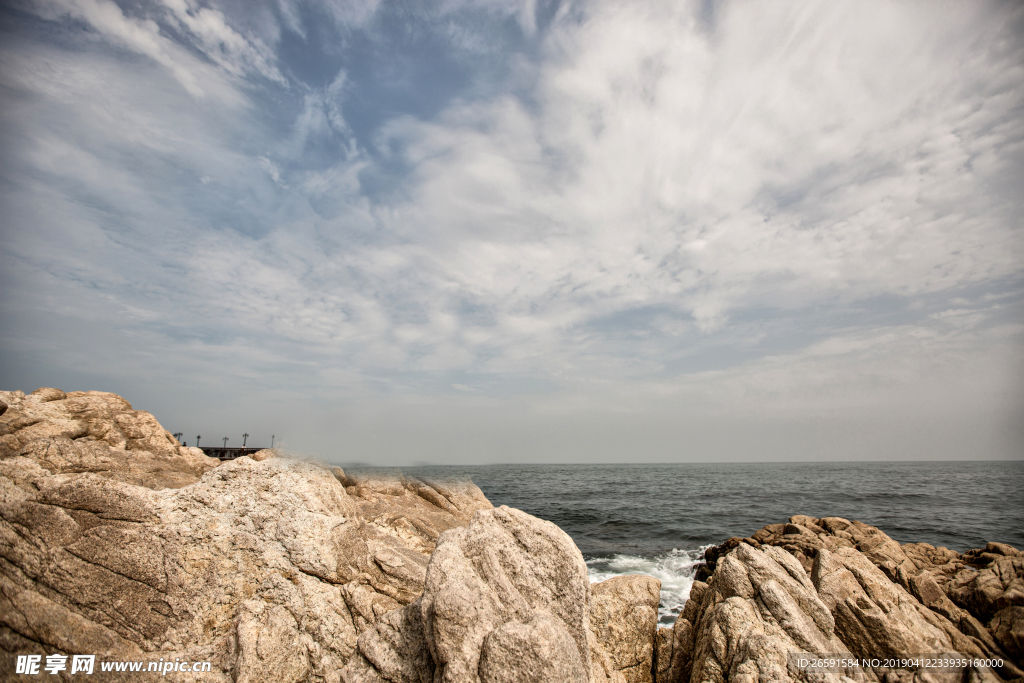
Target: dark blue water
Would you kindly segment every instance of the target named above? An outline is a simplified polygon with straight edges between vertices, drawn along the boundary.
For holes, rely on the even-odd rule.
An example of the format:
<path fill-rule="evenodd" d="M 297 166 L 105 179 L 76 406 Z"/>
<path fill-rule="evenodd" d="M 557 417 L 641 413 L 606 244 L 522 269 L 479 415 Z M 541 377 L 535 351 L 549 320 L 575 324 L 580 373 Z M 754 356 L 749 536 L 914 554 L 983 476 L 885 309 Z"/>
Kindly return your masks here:
<path fill-rule="evenodd" d="M 877 526 L 899 542 L 926 542 L 962 552 L 996 540 L 1024 549 L 1024 461 L 920 462 L 614 465 L 512 465 L 403 468 L 407 475 L 449 479 L 472 478 L 494 505 L 508 505 L 555 523 L 572 537 L 585 556 L 595 581 L 623 573 L 647 573 L 662 579 L 662 623 L 670 624 L 686 599 L 702 548 L 734 536 L 749 536 L 766 524 L 783 522 L 795 514 L 844 517 Z"/>
<path fill-rule="evenodd" d="M 424 467 L 403 469 L 407 474 L 441 478 L 471 478 L 495 505 L 506 504 L 555 523 L 571 535 L 586 557 L 622 554 L 654 556 L 676 549 L 692 549 L 722 541 L 731 536 L 748 536 L 766 524 L 784 522 L 792 515 L 839 516 L 877 526 L 899 542 L 926 542 L 962 552 L 994 540 L 1024 548 L 1024 461 L 985 461 L 981 462 L 907 462 L 626 465 L 502 465 L 471 467 Z"/>

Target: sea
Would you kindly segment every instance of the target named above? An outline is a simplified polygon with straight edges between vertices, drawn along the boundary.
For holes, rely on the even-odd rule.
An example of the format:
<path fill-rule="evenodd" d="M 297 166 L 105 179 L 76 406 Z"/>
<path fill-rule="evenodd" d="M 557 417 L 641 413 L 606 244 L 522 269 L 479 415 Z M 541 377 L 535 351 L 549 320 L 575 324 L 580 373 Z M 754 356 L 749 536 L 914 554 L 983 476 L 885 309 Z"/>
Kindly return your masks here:
<path fill-rule="evenodd" d="M 784 522 L 792 515 L 837 516 L 877 526 L 900 543 L 925 542 L 963 552 L 997 540 L 1024 549 L 1024 461 L 934 462 L 780 463 L 736 464 L 611 464 L 432 466 L 401 468 L 404 475 L 443 480 L 473 480 L 495 506 L 508 505 L 554 523 L 570 535 L 585 557 L 592 582 L 618 575 L 637 573 L 652 575 L 662 581 L 660 624 L 671 625 L 685 603 L 704 549 L 733 536 L 749 536 L 766 524 Z"/>

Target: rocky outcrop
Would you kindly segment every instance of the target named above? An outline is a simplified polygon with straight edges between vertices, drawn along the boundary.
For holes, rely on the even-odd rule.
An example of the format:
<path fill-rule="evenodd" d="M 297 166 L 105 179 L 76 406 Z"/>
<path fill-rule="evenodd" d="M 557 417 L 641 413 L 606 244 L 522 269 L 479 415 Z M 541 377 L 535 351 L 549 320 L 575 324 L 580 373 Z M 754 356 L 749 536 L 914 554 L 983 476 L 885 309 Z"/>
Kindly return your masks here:
<path fill-rule="evenodd" d="M 817 655 L 848 653 L 860 658 L 951 655 L 1003 660 L 1004 666 L 995 670 L 979 667 L 969 672 L 970 680 L 1013 680 L 1023 675 L 1017 651 L 1022 627 L 1018 610 L 1020 553 L 1005 544 L 991 544 L 984 550 L 962 554 L 924 544 L 901 545 L 873 526 L 834 517 L 819 519 L 796 515 L 785 524 L 768 525 L 750 537 L 732 539 L 706 552 L 707 566 L 699 575 L 690 599 L 673 628 L 658 632 L 658 681 L 714 681 L 755 676 L 763 680 L 822 680 L 778 653 L 804 652 Z M 907 680 L 936 675 L 931 672 L 880 668 L 851 672 L 828 671 L 825 677 L 857 674 L 862 679 Z"/>
<path fill-rule="evenodd" d="M 181 446 L 153 419 L 112 394 L 48 391 L 3 394 L 4 449 L 0 465 L 0 648 L 11 654 L 97 653 L 106 658 L 213 661 L 209 681 L 481 681 L 563 681 L 623 683 L 650 679 L 659 584 L 649 577 L 631 577 L 598 585 L 594 602 L 583 558 L 569 537 L 552 524 L 508 508 L 494 509 L 474 485 L 353 474 L 265 451 L 222 464 Z M 592 609 L 609 623 L 590 627 Z"/>
<path fill-rule="evenodd" d="M 610 657 L 613 669 L 621 673 L 626 683 L 651 683 L 653 679 L 653 668 L 655 633 L 657 628 L 661 583 L 657 578 L 641 575 L 616 576 L 592 586 L 592 603 L 590 609 L 590 627 L 599 645 Z"/>
<path fill-rule="evenodd" d="M 20 455 L 30 459 L 52 474 L 93 473 L 105 478 L 156 489 L 179 487 L 196 482 L 202 474 L 220 464 L 217 459 L 206 457 L 200 449 L 183 447 L 148 412 L 133 410 L 130 403 L 116 394 L 95 391 L 66 393 L 55 388 L 41 388 L 26 396 L 23 392 L 0 392 L 0 405 L 5 406 L 0 416 L 0 460 Z"/>
<path fill-rule="evenodd" d="M 674 681 L 840 680 L 839 674 L 827 674 L 824 679 L 815 679 L 794 667 L 789 657 L 793 653 L 849 655 L 849 650 L 837 635 L 835 620 L 798 561 L 784 550 L 772 547 L 757 548 L 742 544 L 719 560 L 710 585 L 697 584 L 689 602 L 673 628 L 675 635 L 662 680 Z"/>
<path fill-rule="evenodd" d="M 589 582 L 584 558 L 566 534 L 552 524 L 505 506 L 476 516 L 468 527 L 450 531 L 436 548 L 428 569 L 422 603 L 426 639 L 438 670 L 435 679 L 440 683 L 486 683 L 509 680 L 518 658 L 532 662 L 531 670 L 548 672 L 547 680 L 588 681 L 590 667 L 588 598 Z"/>
<path fill-rule="evenodd" d="M 341 674 L 346 683 L 369 681 L 419 681 L 413 661 L 425 662 L 424 649 L 429 656 L 433 680 L 438 683 L 495 683 L 537 681 L 558 681 L 588 683 L 591 679 L 591 644 L 589 629 L 589 582 L 583 557 L 567 535 L 552 524 L 505 506 L 476 514 L 467 527 L 448 531 L 440 538 L 427 570 L 424 592 L 415 612 L 411 608 L 389 615 L 375 629 L 359 638 L 358 653 Z M 392 634 L 391 623 L 414 624 L 414 648 Z"/>
<path fill-rule="evenodd" d="M 877 528 L 858 522 L 835 517 L 816 519 L 805 516 L 795 516 L 786 524 L 768 525 L 753 535 L 751 541 L 785 547 L 809 570 L 814 556 L 819 549 L 853 548 L 861 552 L 892 581 L 902 586 L 936 611 L 953 620 L 967 616 L 987 624 L 999 610 L 1012 606 L 1024 606 L 1024 555 L 1007 544 L 988 543 L 986 548 L 968 551 L 962 555 L 944 547 L 937 548 L 926 543 L 899 544 Z M 744 539 L 731 539 L 724 545 L 733 547 Z M 964 625 L 969 630 L 977 628 Z"/>
<path fill-rule="evenodd" d="M 115 395 L 44 390 L 29 395 L 3 393 L 4 457 L 0 462 L 0 651 L 22 654 L 100 654 L 108 658 L 212 661 L 214 670 L 203 680 L 242 681 L 337 681 L 360 636 L 393 611 L 416 602 L 423 590 L 428 560 L 442 532 L 467 524 L 474 513 L 492 506 L 474 485 L 363 477 L 266 452 L 221 464 L 177 445 L 156 422 Z"/>
<path fill-rule="evenodd" d="M 648 576 L 621 576 L 590 586 L 583 557 L 568 536 L 554 525 L 505 506 L 476 514 L 468 527 L 443 533 L 428 567 L 422 599 L 386 615 L 358 638 L 357 651 L 341 674 L 345 683 L 441 683 L 538 683 L 550 681 L 588 683 L 622 683 L 653 680 L 654 641 L 661 582 Z"/>

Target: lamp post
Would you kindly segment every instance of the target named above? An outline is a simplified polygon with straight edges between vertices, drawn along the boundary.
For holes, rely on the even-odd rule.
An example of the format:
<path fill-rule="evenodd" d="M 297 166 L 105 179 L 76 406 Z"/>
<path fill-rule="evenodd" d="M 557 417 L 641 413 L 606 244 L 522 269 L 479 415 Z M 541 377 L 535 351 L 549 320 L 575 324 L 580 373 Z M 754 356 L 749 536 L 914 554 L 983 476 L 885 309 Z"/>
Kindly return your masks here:
<path fill-rule="evenodd" d="M 228 437 L 223 437 L 224 447 L 225 448 L 226 448 L 226 444 L 228 440 Z"/>
<path fill-rule="evenodd" d="M 248 435 L 249 437 L 248 433 L 244 433 L 246 434 L 243 434 L 243 448 L 247 447 L 246 446 L 246 442 Z"/>
<path fill-rule="evenodd" d="M 183 433 L 179 432 L 172 435 L 173 436 L 174 436 L 176 440 L 178 440 L 180 442 L 183 435 Z"/>
<path fill-rule="evenodd" d="M 272 435 L 272 445 L 271 447 L 273 450 L 274 444 L 275 435 Z"/>
<path fill-rule="evenodd" d="M 197 435 L 196 440 L 196 446 L 198 449 L 199 445 L 201 436 Z"/>

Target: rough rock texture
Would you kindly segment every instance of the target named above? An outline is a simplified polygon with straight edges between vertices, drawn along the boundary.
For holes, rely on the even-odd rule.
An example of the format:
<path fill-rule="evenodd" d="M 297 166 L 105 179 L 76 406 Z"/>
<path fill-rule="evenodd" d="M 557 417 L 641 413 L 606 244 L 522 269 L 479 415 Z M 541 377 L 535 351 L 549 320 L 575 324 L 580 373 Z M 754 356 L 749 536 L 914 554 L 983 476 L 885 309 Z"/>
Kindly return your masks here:
<path fill-rule="evenodd" d="M 591 661 L 588 640 L 589 581 L 585 561 L 569 537 L 554 525 L 505 506 L 475 515 L 469 526 L 449 531 L 438 544 L 428 568 L 422 606 L 426 637 L 438 671 L 434 679 L 439 683 L 468 683 L 496 681 L 501 668 L 524 656 L 554 667 L 557 660 L 560 681 L 588 681 Z"/>
<path fill-rule="evenodd" d="M 698 622 L 697 615 L 703 604 L 708 590 L 707 584 L 697 580 L 692 586 L 689 598 L 672 628 L 659 628 L 657 633 L 655 659 L 655 680 L 659 683 L 666 681 L 674 683 L 690 681 L 693 659 L 694 634 L 693 625 Z"/>
<path fill-rule="evenodd" d="M 687 670 L 692 681 L 737 681 L 840 680 L 839 674 L 828 674 L 817 680 L 790 666 L 789 653 L 801 652 L 820 655 L 850 653 L 837 634 L 833 617 L 798 561 L 783 549 L 771 547 L 756 548 L 743 543 L 719 560 L 710 586 L 696 583 L 690 599 L 673 628 L 676 636 L 667 655 L 668 663 L 659 665 L 667 681 L 685 681 Z"/>
<path fill-rule="evenodd" d="M 592 602 L 590 610 L 590 627 L 598 643 L 611 658 L 615 670 L 621 672 L 626 683 L 651 683 L 661 583 L 657 578 L 641 575 L 616 576 L 592 586 Z"/>
<path fill-rule="evenodd" d="M 359 636 L 357 651 L 341 674 L 345 683 L 549 683 L 624 683 L 628 680 L 650 680 L 659 581 L 648 577 L 621 577 L 594 586 L 593 601 L 583 558 L 569 537 L 554 525 L 513 509 L 505 507 L 477 513 L 468 527 L 443 533 L 429 564 L 422 599 L 382 617 L 375 627 Z M 611 620 L 594 626 L 590 617 Z M 630 623 L 639 627 L 631 634 Z"/>
<path fill-rule="evenodd" d="M 168 487 L 175 488 L 196 482 L 201 475 L 219 464 L 218 459 L 206 457 L 200 449 L 183 447 L 147 412 L 133 410 L 129 402 L 114 394 L 94 391 L 66 393 L 54 388 L 41 388 L 26 396 L 21 392 L 0 392 L 0 404 L 7 406 L 0 415 L 0 460 L 20 455 L 30 459 L 52 474 L 92 472 L 104 477 L 156 489 Z"/>
<path fill-rule="evenodd" d="M 993 635 L 1006 652 L 1020 662 L 1024 659 L 1024 607 L 1011 606 L 997 612 L 990 625 Z"/>
<path fill-rule="evenodd" d="M 260 459 L 245 457 L 210 468 L 208 459 L 178 448 L 159 425 L 114 395 L 42 390 L 26 398 L 15 392 L 3 393 L 6 457 L 0 461 L 0 650 L 10 654 L 95 653 L 114 658 L 211 660 L 215 669 L 204 681 L 337 681 L 361 634 L 376 624 L 381 616 L 416 600 L 422 592 L 428 559 L 441 532 L 466 524 L 475 511 L 492 507 L 476 486 L 348 476 L 340 470 L 263 453 Z M 73 456 L 57 460 L 46 441 L 66 447 Z M 76 450 L 101 453 L 102 459 L 81 458 Z M 71 413 L 81 426 L 67 427 Z"/>
<path fill-rule="evenodd" d="M 348 683 L 379 683 L 383 681 L 394 683 L 432 683 L 435 669 L 423 628 L 421 601 L 417 601 L 402 608 L 391 611 L 381 617 L 374 627 L 363 632 L 357 643 L 357 651 L 341 674 L 342 679 Z"/>
<path fill-rule="evenodd" d="M 932 608 L 950 618 L 963 616 L 955 609 L 966 610 L 970 617 L 987 624 L 998 610 L 1011 606 L 1024 606 L 1024 555 L 1005 543 L 988 543 L 985 549 L 970 550 L 962 555 L 944 547 L 937 548 L 925 543 L 899 544 L 875 527 L 835 517 L 819 519 L 803 516 L 794 516 L 787 525 L 768 525 L 753 535 L 753 541 L 786 547 L 809 570 L 814 555 L 819 548 L 854 548 L 861 552 L 885 573 L 887 577 L 917 595 L 923 590 L 930 597 L 922 598 L 925 603 L 932 602 Z M 932 590 L 932 583 L 948 598 L 948 603 Z M 733 544 L 743 539 L 729 539 Z"/>
<path fill-rule="evenodd" d="M 552 524 L 505 506 L 477 513 L 468 526 L 443 533 L 430 560 L 420 610 L 422 632 L 434 667 L 434 683 L 503 683 L 552 680 L 586 683 L 592 678 L 588 631 L 589 582 L 583 557 L 567 535 Z M 384 654 L 370 652 L 369 645 L 386 641 L 383 637 L 360 637 L 358 654 L 341 675 L 346 682 L 388 680 L 386 668 L 377 663 L 406 660 L 401 648 L 388 643 Z M 417 680 L 407 676 L 396 681 Z"/>
<path fill-rule="evenodd" d="M 834 654 L 848 650 L 859 657 L 954 653 L 972 657 L 1004 659 L 1005 665 L 996 671 L 980 668 L 969 672 L 970 680 L 1014 680 L 1021 676 L 1019 646 L 1022 627 L 1020 554 L 1009 545 L 990 543 L 985 549 L 964 554 L 926 544 L 901 545 L 873 526 L 834 517 L 819 519 L 796 515 L 785 524 L 770 524 L 748 538 L 734 538 L 706 552 L 707 566 L 697 577 L 709 581 L 695 583 L 690 600 L 671 631 L 664 629 L 658 634 L 658 681 L 723 680 L 755 671 L 774 680 L 808 680 L 806 672 L 779 669 L 781 662 L 771 656 L 772 648 L 793 651 L 778 635 L 776 625 L 807 653 Z M 773 578 L 785 591 L 764 592 L 764 563 L 765 554 L 800 584 L 803 594 Z M 890 680 L 924 680 L 935 673 L 878 669 L 861 673 L 864 677 Z M 820 635 L 829 635 L 828 620 L 834 624 L 830 632 L 841 644 L 816 642 L 812 621 Z M 772 599 L 784 603 L 785 593 L 794 599 L 797 610 L 772 608 Z M 770 647 L 755 646 L 767 639 L 774 644 Z"/>

